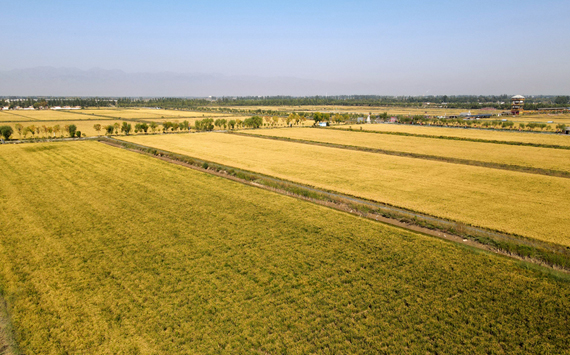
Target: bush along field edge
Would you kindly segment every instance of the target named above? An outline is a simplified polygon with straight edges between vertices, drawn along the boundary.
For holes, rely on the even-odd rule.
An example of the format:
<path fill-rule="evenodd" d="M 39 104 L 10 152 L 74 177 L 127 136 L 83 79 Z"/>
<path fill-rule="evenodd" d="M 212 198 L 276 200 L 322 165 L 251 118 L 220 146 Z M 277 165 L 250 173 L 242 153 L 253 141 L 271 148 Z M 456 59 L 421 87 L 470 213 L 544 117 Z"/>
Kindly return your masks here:
<path fill-rule="evenodd" d="M 250 185 L 270 190 L 279 193 L 302 199 L 383 223 L 448 240 L 536 264 L 548 267 L 565 274 L 570 273 L 570 247 L 555 244 L 537 240 L 514 234 L 510 234 L 498 231 L 470 225 L 405 209 L 387 204 L 309 186 L 209 161 L 156 148 L 108 137 L 102 137 L 97 140 L 103 143 L 141 153 Z"/>

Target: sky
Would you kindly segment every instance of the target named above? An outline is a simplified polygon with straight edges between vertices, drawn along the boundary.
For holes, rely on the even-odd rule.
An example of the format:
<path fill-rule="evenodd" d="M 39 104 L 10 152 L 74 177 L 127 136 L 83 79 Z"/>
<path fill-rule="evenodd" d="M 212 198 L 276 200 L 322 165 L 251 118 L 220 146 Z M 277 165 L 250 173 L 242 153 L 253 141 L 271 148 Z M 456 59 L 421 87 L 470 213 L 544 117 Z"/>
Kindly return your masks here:
<path fill-rule="evenodd" d="M 285 77 L 334 83 L 335 88 L 346 86 L 347 90 L 361 87 L 360 93 L 405 95 L 458 94 L 570 94 L 570 1 L 420 1 L 414 0 L 392 1 L 234 1 L 0 1 L 0 71 L 41 67 L 119 70 L 129 73 L 158 73 L 217 74 L 225 76 Z"/>

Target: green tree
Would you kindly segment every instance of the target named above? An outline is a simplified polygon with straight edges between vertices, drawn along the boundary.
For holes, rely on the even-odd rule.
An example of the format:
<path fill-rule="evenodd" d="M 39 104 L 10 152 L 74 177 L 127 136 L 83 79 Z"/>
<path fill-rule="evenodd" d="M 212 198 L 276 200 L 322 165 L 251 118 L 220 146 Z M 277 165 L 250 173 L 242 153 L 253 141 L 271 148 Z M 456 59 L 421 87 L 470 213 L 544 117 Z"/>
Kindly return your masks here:
<path fill-rule="evenodd" d="M 163 132 L 166 132 L 173 127 L 173 123 L 169 121 L 167 121 L 162 123 L 163 128 Z"/>
<path fill-rule="evenodd" d="M 106 132 L 108 135 L 112 135 L 113 134 L 115 130 L 115 126 L 111 124 L 105 127 L 106 131 Z"/>
<path fill-rule="evenodd" d="M 3 139 L 9 140 L 11 135 L 13 134 L 13 130 L 11 126 L 4 125 L 6 126 L 0 126 L 0 135 L 5 138 Z"/>
<path fill-rule="evenodd" d="M 95 124 L 93 127 L 97 132 L 99 134 L 102 128 L 101 124 Z"/>
<path fill-rule="evenodd" d="M 127 122 L 123 122 L 122 126 L 121 127 L 121 132 L 122 132 L 126 135 L 127 135 L 131 132 L 132 128 L 131 124 Z"/>
<path fill-rule="evenodd" d="M 565 105 L 569 103 L 570 101 L 570 96 L 557 96 L 555 99 L 555 103 L 558 105 Z"/>
<path fill-rule="evenodd" d="M 77 129 L 76 125 L 72 124 L 68 126 L 67 130 L 69 134 L 70 137 L 74 137 L 77 130 Z"/>

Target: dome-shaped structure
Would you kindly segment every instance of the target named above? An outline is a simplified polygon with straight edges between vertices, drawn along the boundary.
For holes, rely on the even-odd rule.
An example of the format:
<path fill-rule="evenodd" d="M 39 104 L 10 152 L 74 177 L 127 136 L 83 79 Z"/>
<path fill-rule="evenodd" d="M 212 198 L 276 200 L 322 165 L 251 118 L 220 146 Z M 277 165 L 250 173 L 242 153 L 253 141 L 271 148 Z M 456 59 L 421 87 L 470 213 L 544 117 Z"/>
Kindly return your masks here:
<path fill-rule="evenodd" d="M 525 97 L 521 95 L 516 95 L 511 98 L 513 99 L 523 99 L 524 101 Z"/>

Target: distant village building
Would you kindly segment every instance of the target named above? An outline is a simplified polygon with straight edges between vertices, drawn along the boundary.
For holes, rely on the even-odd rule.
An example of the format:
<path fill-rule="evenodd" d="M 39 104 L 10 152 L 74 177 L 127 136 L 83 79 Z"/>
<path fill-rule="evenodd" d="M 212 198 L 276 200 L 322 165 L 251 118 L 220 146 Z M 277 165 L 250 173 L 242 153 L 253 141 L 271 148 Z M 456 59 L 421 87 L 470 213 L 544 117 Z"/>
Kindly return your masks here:
<path fill-rule="evenodd" d="M 524 112 L 524 105 L 525 97 L 520 95 L 516 95 L 511 98 L 511 114 L 514 115 L 522 115 Z"/>
<path fill-rule="evenodd" d="M 370 124 L 371 123 L 371 119 L 369 114 L 366 120 L 366 123 Z"/>
<path fill-rule="evenodd" d="M 570 134 L 570 127 L 565 127 L 562 131 L 563 134 Z"/>

